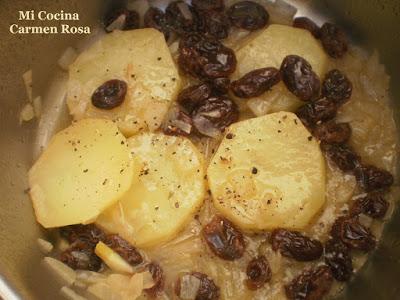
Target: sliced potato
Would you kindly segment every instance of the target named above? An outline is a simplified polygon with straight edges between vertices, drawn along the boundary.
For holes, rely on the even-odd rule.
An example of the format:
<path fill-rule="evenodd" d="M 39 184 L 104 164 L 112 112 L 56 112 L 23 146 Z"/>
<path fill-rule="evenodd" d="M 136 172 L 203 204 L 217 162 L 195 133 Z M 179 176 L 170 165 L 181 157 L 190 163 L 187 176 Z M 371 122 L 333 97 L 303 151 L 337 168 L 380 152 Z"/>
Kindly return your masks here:
<path fill-rule="evenodd" d="M 132 274 L 133 270 L 132 266 L 127 263 L 121 256 L 105 244 L 104 243 L 100 241 L 100 242 L 96 244 L 95 251 L 96 255 L 100 257 L 110 269 L 116 272 Z"/>
<path fill-rule="evenodd" d="M 68 94 L 67 102 L 70 112 L 76 120 L 89 117 L 114 119 L 125 136 L 130 136 L 142 130 L 148 130 L 153 131 L 158 128 L 171 102 L 175 99 L 180 88 L 180 78 L 162 33 L 154 29 L 145 29 L 126 31 L 116 31 L 106 35 L 99 41 L 80 55 L 70 67 L 69 71 Z M 127 95 L 122 105 L 110 110 L 98 109 L 91 104 L 91 97 L 94 91 L 105 82 L 112 79 L 124 80 L 128 85 Z"/>
<path fill-rule="evenodd" d="M 139 168 L 134 169 L 134 165 L 124 136 L 119 132 L 117 127 L 112 121 L 97 119 L 86 119 L 75 123 L 56 134 L 29 172 L 29 179 L 30 193 L 38 222 L 46 228 L 63 226 L 81 223 L 91 223 L 104 209 L 113 204 L 129 189 L 134 173 L 139 173 Z"/>
<path fill-rule="evenodd" d="M 166 136 L 162 134 L 152 134 L 148 133 L 128 138 L 129 147 L 134 156 L 140 163 L 142 169 L 138 179 L 134 181 L 130 189 L 117 204 L 102 214 L 97 220 L 98 225 L 113 233 L 117 233 L 133 244 L 140 247 L 149 247 L 173 238 L 191 218 L 202 204 L 205 192 L 204 171 L 204 164 L 201 155 L 192 143 L 187 138 Z"/>
<path fill-rule="evenodd" d="M 279 112 L 233 124 L 228 130 L 229 136 L 225 137 L 210 164 L 208 171 L 208 179 L 215 207 L 225 216 L 244 229 L 253 230 L 268 230 L 278 227 L 294 229 L 303 229 L 321 208 L 325 201 L 325 162 L 319 146 L 295 114 L 286 112 Z"/>
<path fill-rule="evenodd" d="M 274 24 L 269 26 L 261 32 L 254 33 L 254 38 L 250 39 L 236 52 L 237 61 L 237 68 L 232 77 L 235 80 L 240 78 L 247 73 L 256 69 L 267 67 L 273 67 L 280 68 L 281 63 L 287 55 L 298 55 L 306 59 L 311 65 L 318 76 L 323 76 L 326 71 L 328 60 L 327 56 L 320 44 L 308 31 L 294 27 Z M 271 91 L 267 92 L 260 96 L 248 100 L 248 104 L 253 111 L 258 116 L 273 112 L 282 111 L 293 111 L 303 103 L 298 98 L 288 91 L 282 82 L 273 87 Z"/>

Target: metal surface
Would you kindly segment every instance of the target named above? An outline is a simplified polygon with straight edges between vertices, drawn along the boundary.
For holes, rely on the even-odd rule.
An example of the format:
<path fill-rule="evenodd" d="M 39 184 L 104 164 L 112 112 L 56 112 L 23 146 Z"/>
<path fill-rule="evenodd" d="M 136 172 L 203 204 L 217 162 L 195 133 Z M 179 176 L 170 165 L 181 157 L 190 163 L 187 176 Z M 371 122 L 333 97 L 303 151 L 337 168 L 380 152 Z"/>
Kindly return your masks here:
<path fill-rule="evenodd" d="M 8 30 L 9 25 L 17 19 L 17 12 L 21 10 L 74 11 L 79 12 L 82 24 L 93 24 L 96 11 L 92 8 L 96 1 L 62 0 L 19 1 L 1 0 L 0 5 L 0 146 L 0 188 L 1 192 L 0 205 L 0 296 L 6 299 L 14 299 L 18 295 L 24 299 L 59 299 L 58 286 L 40 266 L 41 254 L 38 249 L 36 239 L 47 234 L 36 224 L 29 199 L 24 191 L 27 187 L 26 173 L 33 161 L 33 154 L 38 124 L 34 121 L 20 126 L 18 122 L 20 110 L 27 98 L 21 76 L 26 70 L 34 68 L 34 95 L 47 95 L 45 106 L 56 108 L 53 101 L 63 97 L 47 91 L 48 82 L 64 79 L 55 75 L 57 69 L 56 62 L 63 49 L 81 40 L 84 36 L 62 35 L 41 36 L 37 35 L 11 35 Z M 396 83 L 400 82 L 400 60 L 398 53 L 400 46 L 400 2 L 396 0 L 319 0 L 313 1 L 293 0 L 299 7 L 299 13 L 303 15 L 312 15 L 318 20 L 331 19 L 344 26 L 357 42 L 362 44 L 369 49 L 378 49 L 392 79 L 391 86 L 392 99 L 400 99 L 400 86 Z M 362 270 L 350 284 L 342 298 L 347 299 L 400 299 L 400 286 L 398 282 L 400 275 L 400 212 L 397 208 L 392 219 L 387 225 L 380 245 Z M 400 115 L 400 103 L 394 101 L 397 119 Z M 41 126 L 55 128 L 54 124 L 42 122 Z"/>

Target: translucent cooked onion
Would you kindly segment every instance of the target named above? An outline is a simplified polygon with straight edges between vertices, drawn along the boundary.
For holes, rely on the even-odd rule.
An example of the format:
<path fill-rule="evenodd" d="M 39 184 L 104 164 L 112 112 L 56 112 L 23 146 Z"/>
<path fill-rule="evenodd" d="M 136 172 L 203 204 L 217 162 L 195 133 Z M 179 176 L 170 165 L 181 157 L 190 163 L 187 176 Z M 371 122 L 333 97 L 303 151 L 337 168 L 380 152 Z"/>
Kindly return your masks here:
<path fill-rule="evenodd" d="M 125 14 L 121 14 L 119 17 L 114 20 L 111 24 L 106 27 L 106 30 L 109 32 L 111 32 L 115 30 L 120 30 L 124 27 L 126 20 L 126 16 Z"/>
<path fill-rule="evenodd" d="M 53 250 L 54 246 L 49 242 L 43 239 L 39 238 L 38 240 L 37 238 L 37 243 L 39 247 L 39 248 L 43 254 L 47 254 L 51 252 Z"/>
<path fill-rule="evenodd" d="M 20 113 L 20 123 L 25 122 L 27 122 L 31 120 L 35 117 L 35 114 L 33 106 L 29 103 L 27 103 L 22 109 Z"/>
<path fill-rule="evenodd" d="M 193 122 L 197 130 L 202 134 L 210 137 L 215 138 L 219 137 L 221 135 L 221 131 L 215 127 L 213 123 L 203 116 L 199 114 L 198 114 L 193 118 Z"/>
<path fill-rule="evenodd" d="M 76 279 L 76 272 L 72 269 L 60 261 L 51 257 L 45 257 L 43 260 L 43 265 L 50 271 L 51 271 L 58 280 L 63 283 L 63 285 L 69 286 L 73 284 L 73 283 Z"/>
<path fill-rule="evenodd" d="M 193 19 L 193 16 L 189 9 L 189 7 L 186 3 L 182 2 L 180 3 L 177 4 L 177 5 L 180 11 L 184 17 L 184 18 L 189 20 Z"/>
<path fill-rule="evenodd" d="M 32 70 L 28 70 L 22 75 L 26 91 L 28 96 L 28 99 L 31 103 L 32 99 L 32 89 L 33 79 Z"/>
<path fill-rule="evenodd" d="M 73 290 L 71 288 L 63 286 L 60 290 L 60 294 L 66 299 L 71 300 L 85 300 L 87 299 L 83 297 L 78 294 Z"/>
<path fill-rule="evenodd" d="M 196 296 L 198 291 L 200 287 L 201 281 L 197 277 L 190 275 L 185 275 L 181 277 L 180 284 L 180 298 L 186 300 L 192 300 L 196 299 Z"/>

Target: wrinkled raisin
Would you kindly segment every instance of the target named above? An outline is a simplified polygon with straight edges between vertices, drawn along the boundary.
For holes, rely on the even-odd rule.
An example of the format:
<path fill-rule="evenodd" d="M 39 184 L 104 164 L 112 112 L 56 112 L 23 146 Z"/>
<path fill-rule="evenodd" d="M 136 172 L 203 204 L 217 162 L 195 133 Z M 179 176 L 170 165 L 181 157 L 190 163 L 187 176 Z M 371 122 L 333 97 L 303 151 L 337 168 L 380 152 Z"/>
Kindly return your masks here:
<path fill-rule="evenodd" d="M 78 240 L 80 240 L 88 243 L 94 247 L 98 242 L 104 240 L 105 236 L 104 232 L 94 225 L 92 224 L 86 225 L 82 225 L 73 225 L 62 227 L 60 229 L 60 235 L 66 239 L 71 244 Z"/>
<path fill-rule="evenodd" d="M 182 70 L 196 78 L 203 79 L 213 79 L 223 77 L 227 77 L 235 71 L 237 61 L 234 52 L 215 39 L 208 37 L 209 38 L 196 34 L 190 34 L 181 39 L 179 46 L 179 53 L 178 64 Z"/>
<path fill-rule="evenodd" d="M 295 231 L 291 231 L 284 229 L 275 229 L 271 235 L 271 240 L 272 248 L 275 252 L 279 250 L 282 255 L 288 257 L 293 258 L 299 261 L 311 261 L 317 259 L 322 255 L 323 249 L 322 245 L 319 241 L 311 239 L 303 235 L 299 232 Z"/>
<path fill-rule="evenodd" d="M 286 296 L 291 300 L 318 300 L 322 299 L 329 291 L 331 287 L 333 280 L 329 267 L 325 266 L 321 266 L 310 270 L 306 270 L 293 280 L 287 285 L 285 287 Z"/>
<path fill-rule="evenodd" d="M 335 69 L 328 72 L 325 76 L 324 80 L 322 84 L 322 95 L 330 100 L 334 101 L 336 104 L 340 105 L 344 103 L 351 97 L 352 93 L 352 84 L 350 81 L 343 73 L 336 69 Z"/>
<path fill-rule="evenodd" d="M 301 57 L 296 55 L 290 55 L 285 57 L 281 65 L 281 69 L 282 79 L 289 91 L 303 101 L 308 101 L 317 99 L 319 95 L 320 89 L 320 81 L 316 73 L 313 71 L 311 66 L 308 61 Z"/>
<path fill-rule="evenodd" d="M 113 10 L 106 14 L 104 21 L 104 24 L 106 32 L 110 32 L 114 30 L 114 29 L 123 30 L 131 30 L 139 28 L 140 24 L 140 18 L 139 14 L 135 11 L 133 10 L 129 10 L 125 8 L 119 8 L 114 10 Z M 117 21 L 120 18 L 124 18 L 123 22 L 116 27 L 111 29 L 110 25 Z"/>
<path fill-rule="evenodd" d="M 160 9 L 155 7 L 150 7 L 147 11 L 144 16 L 144 26 L 148 28 L 154 28 L 163 33 L 165 37 L 167 41 L 170 35 L 170 30 L 167 24 L 166 16 L 164 12 Z"/>
<path fill-rule="evenodd" d="M 319 38 L 320 34 L 320 27 L 313 22 L 313 21 L 306 17 L 298 17 L 294 19 L 293 23 L 293 27 L 300 28 L 304 29 L 310 32 L 315 38 Z"/>
<path fill-rule="evenodd" d="M 337 106 L 331 101 L 325 98 L 321 98 L 321 99 L 308 103 L 302 106 L 296 111 L 296 115 L 300 118 L 302 122 L 307 128 L 311 129 L 320 122 L 324 122 L 332 119 L 336 116 L 337 110 Z"/>
<path fill-rule="evenodd" d="M 179 95 L 177 100 L 179 104 L 183 106 L 187 111 L 191 112 L 197 107 L 207 100 L 207 99 L 211 97 L 212 93 L 212 90 L 209 84 L 200 84 L 198 85 L 191 86 L 181 91 Z"/>
<path fill-rule="evenodd" d="M 192 6 L 201 11 L 223 11 L 225 7 L 224 2 L 224 0 L 192 0 Z"/>
<path fill-rule="evenodd" d="M 329 55 L 333 58 L 340 58 L 344 56 L 348 49 L 347 40 L 346 36 L 342 30 L 333 24 L 329 23 L 325 23 L 321 28 L 320 33 L 320 38 L 323 46 L 328 55 Z"/>
<path fill-rule="evenodd" d="M 131 265 L 135 266 L 143 262 L 143 258 L 142 256 L 135 247 L 134 247 L 125 240 L 119 236 L 115 234 L 112 234 L 107 236 L 104 241 L 105 244 L 112 249 Z"/>
<path fill-rule="evenodd" d="M 96 89 L 91 97 L 92 103 L 94 106 L 100 109 L 104 109 L 109 110 L 119 106 L 123 103 L 127 92 L 127 86 L 126 82 L 119 80 L 109 80 Z"/>
<path fill-rule="evenodd" d="M 59 257 L 60 261 L 64 263 L 70 267 L 75 270 L 79 269 L 80 270 L 84 270 L 97 271 L 101 268 L 102 264 L 101 260 L 94 252 L 94 245 L 86 241 L 80 240 L 76 240 L 69 248 L 61 253 Z"/>
<path fill-rule="evenodd" d="M 228 18 L 224 12 L 212 11 L 208 11 L 204 12 L 200 12 L 200 16 L 203 20 L 204 26 L 204 33 L 210 36 L 219 40 L 227 38 L 230 30 L 230 24 Z"/>
<path fill-rule="evenodd" d="M 183 1 L 179 0 L 180 1 L 174 1 L 170 3 L 166 9 L 166 16 L 167 24 L 177 33 L 181 35 L 192 32 L 200 32 L 204 30 L 202 20 L 197 12 L 194 8 Z"/>
<path fill-rule="evenodd" d="M 149 295 L 154 298 L 161 295 L 163 291 L 165 283 L 164 273 L 160 265 L 156 263 L 153 262 L 148 265 L 147 266 L 148 271 L 151 273 L 153 281 L 154 281 L 154 285 L 150 288 L 145 289 L 145 292 Z"/>
<path fill-rule="evenodd" d="M 191 117 L 184 111 L 180 107 L 176 106 L 177 107 L 171 107 L 167 115 L 167 116 L 162 125 L 163 132 L 168 135 L 179 136 L 189 136 L 192 132 L 193 127 L 193 123 Z"/>
<path fill-rule="evenodd" d="M 254 70 L 246 74 L 241 78 L 231 83 L 231 88 L 234 94 L 238 97 L 243 98 L 247 98 L 256 97 L 261 95 L 272 88 L 272 86 L 276 85 L 281 79 L 279 70 L 272 67 Z"/>
<path fill-rule="evenodd" d="M 246 283 L 247 287 L 251 290 L 255 290 L 262 287 L 266 283 L 270 281 L 272 275 L 271 271 L 270 266 L 267 260 L 264 256 L 260 256 L 251 260 L 247 266 L 246 272 L 247 278 Z"/>
<path fill-rule="evenodd" d="M 355 175 L 359 184 L 364 190 L 368 192 L 380 189 L 387 189 L 393 184 L 394 180 L 392 174 L 389 172 L 371 165 L 363 165 L 358 167 L 355 171 Z"/>
<path fill-rule="evenodd" d="M 384 217 L 389 207 L 389 203 L 385 199 L 383 193 L 379 191 L 368 193 L 368 194 L 355 200 L 355 202 L 353 203 L 350 211 L 351 215 L 355 215 L 364 214 L 369 216 L 373 218 L 380 219 Z"/>
<path fill-rule="evenodd" d="M 360 158 L 353 150 L 350 146 L 343 144 L 332 145 L 326 144 L 321 144 L 322 149 L 326 155 L 338 168 L 344 172 L 348 172 L 353 171 L 359 166 L 360 162 Z"/>
<path fill-rule="evenodd" d="M 331 234 L 333 238 L 339 239 L 350 248 L 359 250 L 366 251 L 372 250 L 375 246 L 376 242 L 374 237 L 369 229 L 368 229 L 360 223 L 357 216 L 349 217 L 344 216 L 338 218 L 333 225 L 331 230 Z"/>
<path fill-rule="evenodd" d="M 215 300 L 219 299 L 220 295 L 220 291 L 219 287 L 215 284 L 213 280 L 206 275 L 202 273 L 196 272 L 191 273 L 182 275 L 178 280 L 175 287 L 175 292 L 178 297 L 182 299 L 205 300 Z"/>
<path fill-rule="evenodd" d="M 230 86 L 230 79 L 226 77 L 222 77 L 220 78 L 216 78 L 211 81 L 209 81 L 209 83 L 212 87 L 214 93 L 221 95 L 227 94 Z"/>
<path fill-rule="evenodd" d="M 228 260 L 234 260 L 239 258 L 243 256 L 246 247 L 244 239 L 242 234 L 231 222 L 224 218 L 220 216 L 215 216 L 210 223 L 204 226 L 202 233 L 204 238 L 212 252 L 216 255 L 223 259 Z"/>
<path fill-rule="evenodd" d="M 251 1 L 241 1 L 236 3 L 230 7 L 227 13 L 232 24 L 237 27 L 251 31 L 257 30 L 263 28 L 267 24 L 269 19 L 269 15 L 265 8 L 259 4 Z"/>
<path fill-rule="evenodd" d="M 212 137 L 216 137 L 220 135 L 223 130 L 228 126 L 237 121 L 239 117 L 239 113 L 237 105 L 232 101 L 228 98 L 224 96 L 212 96 L 205 101 L 192 112 L 193 123 L 198 132 L 204 135 Z"/>
<path fill-rule="evenodd" d="M 337 123 L 333 121 L 328 121 L 330 122 L 323 123 L 319 125 L 314 129 L 313 134 L 316 138 L 322 142 L 329 144 L 341 144 L 346 142 L 350 139 L 351 133 L 351 126 L 347 123 Z"/>
<path fill-rule="evenodd" d="M 352 260 L 349 248 L 343 243 L 337 239 L 330 239 L 325 245 L 325 263 L 329 266 L 333 276 L 336 280 L 341 281 L 345 281 L 349 280 L 353 272 Z"/>

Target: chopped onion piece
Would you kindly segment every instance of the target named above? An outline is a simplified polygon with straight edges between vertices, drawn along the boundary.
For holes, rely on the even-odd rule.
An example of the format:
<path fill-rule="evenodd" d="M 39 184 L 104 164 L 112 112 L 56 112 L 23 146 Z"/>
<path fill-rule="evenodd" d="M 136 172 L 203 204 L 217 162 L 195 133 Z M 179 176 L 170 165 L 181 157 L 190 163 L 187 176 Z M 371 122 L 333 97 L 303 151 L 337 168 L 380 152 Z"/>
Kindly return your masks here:
<path fill-rule="evenodd" d="M 71 47 L 68 47 L 61 56 L 58 61 L 58 64 L 63 70 L 68 71 L 70 65 L 74 62 L 78 55 L 76 50 Z"/>
<path fill-rule="evenodd" d="M 155 283 L 153 279 L 152 274 L 148 271 L 146 271 L 142 273 L 143 275 L 143 288 L 146 289 L 153 287 Z"/>
<path fill-rule="evenodd" d="M 119 297 L 119 293 L 117 293 L 111 289 L 109 285 L 103 282 L 100 282 L 89 286 L 87 290 L 89 293 L 101 300 L 113 300 L 120 299 Z"/>
<path fill-rule="evenodd" d="M 182 2 L 178 3 L 177 5 L 180 11 L 184 17 L 186 19 L 191 20 L 193 17 L 192 13 L 190 12 L 189 7 L 186 3 Z"/>
<path fill-rule="evenodd" d="M 22 75 L 26 90 L 28 97 L 29 102 L 33 101 L 32 100 L 32 83 L 33 79 L 32 74 L 32 70 L 28 70 Z"/>
<path fill-rule="evenodd" d="M 31 120 L 35 117 L 35 114 L 33 106 L 29 103 L 27 103 L 22 109 L 20 113 L 20 124 L 23 122 L 27 122 Z"/>
<path fill-rule="evenodd" d="M 42 101 L 40 96 L 36 97 L 33 101 L 33 107 L 36 118 L 39 118 L 41 116 L 42 110 Z"/>
<path fill-rule="evenodd" d="M 200 115 L 197 115 L 193 118 L 193 122 L 197 130 L 204 135 L 215 138 L 219 137 L 221 135 L 221 131 L 214 126 L 208 119 Z"/>
<path fill-rule="evenodd" d="M 185 275 L 181 277 L 180 284 L 180 298 L 186 300 L 192 300 L 196 299 L 196 297 L 198 290 L 199 290 L 201 281 L 197 277 L 190 275 Z"/>
<path fill-rule="evenodd" d="M 124 14 L 122 14 L 112 22 L 106 29 L 109 32 L 111 32 L 115 30 L 120 30 L 124 27 L 126 20 L 126 15 Z"/>
<path fill-rule="evenodd" d="M 136 0 L 136 1 L 128 3 L 128 9 L 133 10 L 134 10 L 139 14 L 140 18 L 140 26 L 143 27 L 144 23 L 144 22 L 143 18 L 145 14 L 150 7 L 149 2 L 148 0 Z"/>
<path fill-rule="evenodd" d="M 75 291 L 68 287 L 63 286 L 60 290 L 61 295 L 65 298 L 71 300 L 86 300 L 86 298 L 81 296 L 75 292 Z"/>
<path fill-rule="evenodd" d="M 50 253 L 53 249 L 54 248 L 52 244 L 49 242 L 43 239 L 39 238 L 38 240 L 37 238 L 37 243 L 41 252 L 44 254 L 46 254 Z"/>
<path fill-rule="evenodd" d="M 103 281 L 104 281 L 108 278 L 106 276 L 100 273 L 91 271 L 83 270 L 77 270 L 76 272 L 77 278 L 76 276 L 76 280 L 82 282 L 86 284 L 90 284 L 97 283 Z"/>
<path fill-rule="evenodd" d="M 64 264 L 60 261 L 51 257 L 44 257 L 43 262 L 44 266 L 54 274 L 64 285 L 69 286 L 73 284 L 76 278 L 76 272 L 71 268 Z"/>
<path fill-rule="evenodd" d="M 271 11 L 271 21 L 272 23 L 276 23 L 284 25 L 292 25 L 294 16 L 297 12 L 297 8 L 291 5 L 285 1 L 283 0 L 276 0 L 273 6 L 273 11 Z"/>
<path fill-rule="evenodd" d="M 265 115 L 269 112 L 271 105 L 269 101 L 264 100 L 256 98 L 252 99 L 250 99 L 247 103 L 248 106 L 253 113 L 257 116 L 261 116 Z"/>

